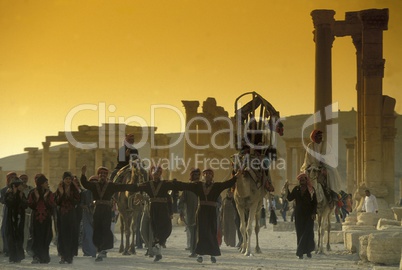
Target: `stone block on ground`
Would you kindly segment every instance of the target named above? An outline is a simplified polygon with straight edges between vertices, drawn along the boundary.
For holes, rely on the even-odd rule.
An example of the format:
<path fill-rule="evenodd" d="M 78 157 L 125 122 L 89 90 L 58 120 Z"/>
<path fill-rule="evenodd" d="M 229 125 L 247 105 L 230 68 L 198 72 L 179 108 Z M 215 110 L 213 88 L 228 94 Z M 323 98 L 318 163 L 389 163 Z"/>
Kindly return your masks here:
<path fill-rule="evenodd" d="M 397 220 L 386 219 L 384 218 L 380 218 L 377 224 L 377 230 L 385 230 L 389 228 L 397 228 L 395 229 L 401 228 L 401 222 Z"/>
<path fill-rule="evenodd" d="M 375 213 L 371 213 L 363 212 L 364 213 L 359 213 L 357 217 L 357 221 L 356 225 L 372 226 L 376 226 L 380 217 L 379 215 Z"/>
<path fill-rule="evenodd" d="M 402 232 L 379 232 L 370 234 L 368 239 L 367 254 L 368 261 L 379 264 L 392 265 L 396 265 L 400 262 L 401 258 L 402 236 Z"/>
<path fill-rule="evenodd" d="M 366 226 L 350 225 L 343 225 L 342 227 L 342 231 L 346 232 L 349 231 L 354 231 L 358 230 L 356 231 L 364 230 L 366 231 L 371 230 L 375 230 L 376 228 L 376 226 L 374 225 Z"/>
<path fill-rule="evenodd" d="M 344 232 L 344 245 L 347 250 L 353 253 L 359 253 L 360 249 L 360 244 L 359 237 L 364 235 L 368 235 L 374 232 L 376 232 L 376 230 L 365 230 L 363 231 L 350 231 Z"/>
<path fill-rule="evenodd" d="M 359 251 L 359 256 L 361 260 L 365 262 L 368 261 L 367 254 L 367 248 L 369 235 L 364 235 L 359 237 L 360 246 Z"/>

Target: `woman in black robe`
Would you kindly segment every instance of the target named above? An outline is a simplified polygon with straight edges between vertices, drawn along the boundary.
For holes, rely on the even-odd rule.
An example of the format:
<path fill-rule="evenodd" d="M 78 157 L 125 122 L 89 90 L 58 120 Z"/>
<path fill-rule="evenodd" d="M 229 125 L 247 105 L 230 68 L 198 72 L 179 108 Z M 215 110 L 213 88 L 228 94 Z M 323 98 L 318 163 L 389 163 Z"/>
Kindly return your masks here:
<path fill-rule="evenodd" d="M 303 254 L 307 254 L 307 258 L 311 258 L 311 252 L 315 249 L 314 234 L 314 221 L 316 217 L 317 211 L 317 200 L 315 191 L 308 177 L 305 173 L 301 173 L 297 178 L 299 185 L 293 188 L 292 192 L 289 192 L 288 187 L 288 182 L 285 183 L 285 189 L 288 193 L 287 198 L 290 201 L 296 200 L 295 209 L 294 208 L 295 218 L 295 223 L 297 238 L 297 248 L 296 255 L 300 258 L 298 259 L 303 259 Z"/>
<path fill-rule="evenodd" d="M 55 203 L 53 193 L 49 189 L 48 179 L 44 175 L 40 175 L 36 180 L 36 188 L 31 191 L 28 198 L 28 205 L 32 210 L 33 219 L 32 223 L 33 237 L 32 249 L 33 255 L 33 259 L 32 263 L 50 263 L 49 246 L 53 237 L 52 224 L 52 215 L 54 211 Z"/>
<path fill-rule="evenodd" d="M 55 194 L 55 199 L 57 206 L 57 216 L 58 220 L 57 224 L 58 228 L 58 236 L 57 247 L 58 251 L 61 256 L 60 264 L 66 263 L 71 264 L 77 248 L 76 244 L 78 240 L 78 235 L 77 231 L 78 229 L 77 222 L 76 207 L 80 199 L 79 191 L 76 185 L 72 182 L 73 178 L 72 174 L 69 172 L 64 172 L 62 181 L 61 181 Z"/>
<path fill-rule="evenodd" d="M 107 250 L 113 248 L 114 240 L 114 236 L 111 230 L 112 212 L 112 204 L 111 200 L 114 194 L 117 192 L 127 191 L 136 192 L 138 189 L 137 185 L 131 184 L 123 184 L 110 182 L 108 179 L 109 170 L 105 167 L 99 167 L 97 171 L 98 179 L 97 181 L 88 181 L 86 174 L 87 168 L 85 164 L 82 168 L 81 185 L 92 192 L 95 207 L 93 215 L 93 243 L 97 249 L 98 254 L 95 261 L 102 261 L 107 255 Z"/>
<path fill-rule="evenodd" d="M 221 254 L 218 242 L 217 235 L 218 226 L 217 221 L 217 201 L 222 191 L 233 186 L 236 182 L 237 179 L 235 175 L 232 179 L 222 182 L 214 182 L 213 179 L 214 174 L 211 168 L 203 171 L 203 181 L 193 182 L 187 183 L 176 181 L 176 185 L 179 190 L 189 190 L 196 194 L 199 198 L 199 207 L 197 213 L 197 225 L 198 237 L 195 252 L 198 256 L 197 261 L 201 263 L 203 260 L 203 255 L 210 255 L 212 264 L 217 262 L 215 256 L 220 256 Z"/>
<path fill-rule="evenodd" d="M 28 205 L 27 200 L 23 191 L 23 182 L 18 178 L 14 178 L 10 183 L 10 187 L 7 191 L 5 195 L 5 203 L 8 207 L 7 224 L 8 232 L 7 237 L 9 252 L 9 262 L 14 263 L 19 263 L 25 258 L 23 245 L 24 239 L 25 211 Z"/>

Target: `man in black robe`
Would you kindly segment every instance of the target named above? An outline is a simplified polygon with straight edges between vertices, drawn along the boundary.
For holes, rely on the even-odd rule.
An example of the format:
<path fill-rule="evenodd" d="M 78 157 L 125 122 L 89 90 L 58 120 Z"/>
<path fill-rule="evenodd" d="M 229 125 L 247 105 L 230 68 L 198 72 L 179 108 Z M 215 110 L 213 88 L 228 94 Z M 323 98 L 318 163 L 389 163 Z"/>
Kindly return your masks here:
<path fill-rule="evenodd" d="M 184 190 L 179 199 L 180 218 L 185 221 L 186 225 L 187 235 L 189 244 L 189 249 L 191 253 L 189 257 L 197 257 L 195 252 L 197 236 L 196 218 L 198 206 L 198 196 L 194 193 L 188 190 Z M 190 176 L 190 182 L 197 182 L 200 180 L 201 172 L 199 168 L 191 169 Z"/>
<path fill-rule="evenodd" d="M 131 184 L 121 184 L 108 181 L 109 170 L 105 167 L 99 167 L 97 171 L 98 181 L 89 182 L 85 174 L 87 169 L 87 168 L 85 164 L 81 169 L 82 173 L 80 181 L 82 186 L 92 192 L 95 207 L 93 215 L 93 244 L 96 246 L 98 254 L 95 261 L 102 261 L 106 256 L 107 250 L 113 248 L 114 240 L 114 236 L 111 230 L 112 210 L 112 204 L 111 200 L 115 192 L 129 191 L 136 192 L 137 190 L 137 185 Z"/>
<path fill-rule="evenodd" d="M 312 184 L 308 177 L 306 173 L 301 173 L 297 178 L 299 185 L 293 188 L 292 192 L 289 192 L 288 187 L 288 182 L 285 183 L 285 189 L 287 192 L 287 199 L 291 201 L 295 200 L 296 202 L 294 211 L 295 217 L 295 225 L 297 237 L 297 248 L 296 255 L 300 258 L 298 259 L 303 259 L 303 254 L 307 254 L 307 258 L 311 258 L 311 252 L 315 249 L 314 234 L 314 221 L 316 217 L 317 211 L 317 202 L 316 193 Z"/>
<path fill-rule="evenodd" d="M 172 230 L 172 224 L 171 199 L 168 193 L 171 190 L 175 190 L 175 184 L 173 181 L 161 180 L 162 171 L 162 167 L 156 167 L 151 169 L 150 181 L 142 184 L 137 189 L 148 194 L 150 203 L 150 219 L 152 231 L 153 231 L 154 239 L 152 246 L 153 252 L 155 255 L 154 262 L 158 261 L 162 259 L 161 251 L 161 247 L 165 245 L 167 239 L 170 235 Z"/>
<path fill-rule="evenodd" d="M 195 251 L 198 255 L 197 261 L 201 263 L 203 260 L 203 255 L 210 255 L 212 264 L 217 262 L 215 256 L 221 255 L 217 237 L 217 209 L 216 211 L 218 197 L 222 191 L 233 186 L 236 182 L 237 178 L 236 175 L 229 180 L 222 182 L 214 182 L 213 180 L 214 174 L 212 169 L 205 169 L 203 172 L 203 181 L 187 183 L 176 181 L 176 185 L 179 190 L 189 190 L 196 194 L 199 198 L 199 206 L 197 214 L 197 220 L 198 238 Z"/>

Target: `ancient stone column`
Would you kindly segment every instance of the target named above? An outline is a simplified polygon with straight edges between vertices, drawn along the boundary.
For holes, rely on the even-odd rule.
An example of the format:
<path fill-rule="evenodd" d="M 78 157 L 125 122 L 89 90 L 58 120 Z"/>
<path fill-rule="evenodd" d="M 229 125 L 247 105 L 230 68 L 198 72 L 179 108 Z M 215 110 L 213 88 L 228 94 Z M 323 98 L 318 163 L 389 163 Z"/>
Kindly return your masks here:
<path fill-rule="evenodd" d="M 296 168 L 297 168 L 296 172 L 296 176 L 300 173 L 300 169 L 302 166 L 304 162 L 306 151 L 304 148 L 300 147 L 296 148 L 296 150 L 297 154 L 296 155 Z"/>
<path fill-rule="evenodd" d="M 73 145 L 69 143 L 68 160 L 68 170 L 74 174 L 72 175 L 80 175 L 77 173 L 76 164 L 76 149 Z"/>
<path fill-rule="evenodd" d="M 345 138 L 346 142 L 346 171 L 346 179 L 347 193 L 353 194 L 354 190 L 357 185 L 356 186 L 355 169 L 355 143 L 356 137 L 351 137 L 353 138 Z"/>
<path fill-rule="evenodd" d="M 95 173 L 97 172 L 97 168 L 101 166 L 103 166 L 103 149 L 99 149 L 99 148 L 95 150 Z M 111 169 L 113 168 L 109 168 L 107 169 Z"/>
<path fill-rule="evenodd" d="M 396 100 L 388 96 L 383 96 L 382 131 L 382 140 L 383 166 L 382 175 L 383 179 L 383 183 L 387 188 L 389 192 L 385 199 L 389 204 L 393 204 L 398 200 L 395 197 L 395 139 L 397 131 L 395 127 L 395 119 L 396 121 L 395 108 Z"/>
<path fill-rule="evenodd" d="M 400 206 L 402 206 L 402 177 L 399 181 L 400 188 L 399 191 L 399 198 L 400 202 L 399 200 Z"/>
<path fill-rule="evenodd" d="M 354 45 L 356 49 L 357 79 L 356 87 L 357 95 L 357 124 L 356 133 L 357 138 L 356 151 L 356 179 L 356 187 L 362 182 L 363 175 L 362 170 L 363 166 L 363 162 L 364 144 L 363 145 L 364 137 L 363 138 L 364 130 L 364 110 L 365 112 L 363 97 L 363 87 L 362 50 L 362 33 L 352 35 L 352 40 Z M 356 17 L 357 17 L 357 13 L 353 13 Z"/>
<path fill-rule="evenodd" d="M 334 36 L 332 31 L 332 27 L 335 21 L 334 19 L 335 11 L 331 10 L 313 10 L 311 13 L 315 30 L 314 31 L 314 40 L 316 45 L 315 50 L 315 104 L 314 113 L 320 112 L 321 120 L 319 120 L 316 115 L 314 126 L 317 129 L 323 130 L 325 133 L 327 124 L 325 114 L 325 108 L 332 104 L 332 55 L 331 53 Z"/>
<path fill-rule="evenodd" d="M 186 116 L 186 122 L 184 150 L 184 159 L 186 163 L 187 163 L 190 158 L 191 160 L 190 164 L 196 165 L 194 163 L 194 157 L 196 153 L 196 150 L 191 146 L 197 144 L 197 125 L 196 121 L 191 121 L 193 118 L 197 116 L 197 111 L 200 104 L 199 101 L 182 101 L 183 104 L 185 108 Z"/>
<path fill-rule="evenodd" d="M 383 44 L 383 31 L 387 29 L 388 19 L 388 9 L 379 10 L 372 9 L 359 12 L 359 17 L 362 23 L 362 54 L 363 84 L 364 90 L 363 94 L 364 112 L 364 132 L 363 136 L 364 140 L 363 167 L 363 179 L 367 188 L 375 188 L 377 194 L 372 193 L 381 198 L 387 196 L 388 191 L 383 189 L 382 183 L 383 179 L 382 172 L 383 168 L 382 153 L 382 108 L 382 80 L 384 73 Z"/>
<path fill-rule="evenodd" d="M 47 177 L 50 177 L 50 155 L 49 151 L 50 145 L 52 143 L 45 141 L 47 142 L 42 142 L 43 147 L 42 158 L 42 170 L 43 174 Z"/>
<path fill-rule="evenodd" d="M 291 147 L 287 146 L 286 147 L 286 180 L 290 182 L 288 183 L 293 183 L 293 152 Z"/>

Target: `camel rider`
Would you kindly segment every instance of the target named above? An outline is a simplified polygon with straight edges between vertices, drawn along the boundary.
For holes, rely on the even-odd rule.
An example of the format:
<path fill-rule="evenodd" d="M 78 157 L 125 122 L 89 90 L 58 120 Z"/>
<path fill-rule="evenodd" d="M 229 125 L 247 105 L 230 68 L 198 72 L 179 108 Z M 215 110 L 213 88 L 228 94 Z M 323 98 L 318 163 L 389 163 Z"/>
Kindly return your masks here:
<path fill-rule="evenodd" d="M 338 179 L 332 179 L 333 177 L 329 177 L 329 170 L 331 169 L 326 162 L 327 147 L 323 142 L 323 131 L 315 129 L 311 132 L 310 137 L 311 141 L 308 145 L 306 151 L 304 162 L 301 168 L 301 172 L 305 172 L 311 180 L 313 185 L 317 192 L 317 198 L 319 202 L 321 201 L 319 193 L 321 189 L 317 188 L 317 183 L 321 183 L 323 194 L 330 203 L 334 197 L 337 198 L 337 194 L 333 191 L 336 183 Z"/>
<path fill-rule="evenodd" d="M 130 161 L 130 159 L 133 160 L 137 159 L 139 156 L 138 150 L 133 146 L 134 142 L 134 134 L 125 134 L 125 139 L 123 144 L 124 145 L 119 148 L 117 159 L 117 164 L 112 173 L 111 172 L 110 180 L 114 182 L 114 178 L 119 170 L 124 167 L 128 165 Z"/>

